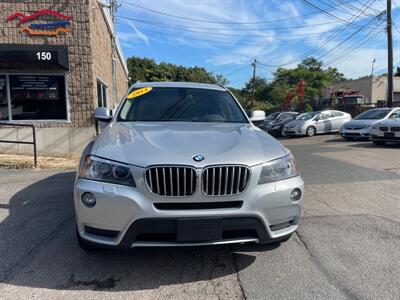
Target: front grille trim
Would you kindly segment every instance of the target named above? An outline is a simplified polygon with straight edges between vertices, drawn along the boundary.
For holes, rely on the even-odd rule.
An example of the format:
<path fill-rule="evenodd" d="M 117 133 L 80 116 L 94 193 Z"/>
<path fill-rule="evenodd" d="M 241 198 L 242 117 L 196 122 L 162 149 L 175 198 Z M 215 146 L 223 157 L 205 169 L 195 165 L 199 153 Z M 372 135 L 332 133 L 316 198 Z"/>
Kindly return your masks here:
<path fill-rule="evenodd" d="M 222 164 L 220 165 L 211 165 L 204 167 L 202 171 L 201 182 L 201 190 L 203 194 L 208 197 L 226 197 L 235 196 L 244 193 L 247 189 L 250 183 L 251 179 L 251 168 L 245 165 L 237 164 Z M 232 174 L 231 176 L 233 179 L 229 185 L 228 180 L 229 176 L 225 176 L 223 182 L 221 178 L 216 179 L 215 177 L 217 168 L 219 171 L 219 177 L 223 177 L 221 172 L 222 168 L 229 168 L 233 167 Z M 244 188 L 241 190 L 237 188 L 235 192 L 234 185 L 238 186 L 242 181 L 243 180 L 244 184 Z M 212 176 L 206 176 L 209 169 L 213 169 Z M 241 168 L 236 178 L 235 177 L 236 168 Z M 219 193 L 214 193 L 216 187 L 215 186 L 216 180 Z M 222 192 L 221 185 L 220 181 L 224 183 L 223 194 Z M 211 177 L 212 182 L 213 183 L 209 184 L 209 177 Z M 209 194 L 210 185 L 213 192 Z M 243 169 L 245 171 L 242 178 Z"/>
<path fill-rule="evenodd" d="M 143 175 L 143 179 L 148 190 L 151 194 L 160 197 L 168 197 L 186 198 L 194 196 L 197 190 L 198 182 L 198 171 L 195 167 L 188 165 L 152 165 L 147 167 L 144 171 Z M 152 180 L 148 180 L 147 175 L 148 173 L 150 177 L 152 172 L 154 172 L 155 176 L 156 185 L 154 186 Z M 168 180 L 168 185 L 167 182 L 167 175 L 172 178 L 174 171 L 177 179 L 173 184 L 172 180 Z M 176 194 L 173 192 L 170 194 L 167 193 L 167 187 L 171 191 L 174 191 L 174 186 L 175 188 Z M 180 173 L 184 173 L 183 174 L 183 178 L 180 178 Z M 161 174 L 156 170 L 161 169 Z M 186 176 L 189 176 L 189 181 L 188 182 Z M 155 193 L 154 187 L 158 188 Z M 183 171 L 181 172 L 179 170 L 179 169 Z"/>
<path fill-rule="evenodd" d="M 392 126 L 391 128 L 390 126 L 390 131 L 393 132 L 399 132 L 400 130 L 400 126 Z"/>
<path fill-rule="evenodd" d="M 217 201 L 215 202 L 161 202 L 163 203 L 158 202 L 153 204 L 154 207 L 159 210 L 194 210 L 225 209 L 240 209 L 243 205 L 243 201 L 225 201 L 221 202 Z"/>
<path fill-rule="evenodd" d="M 383 126 L 379 127 L 379 130 L 383 132 L 385 132 L 389 131 L 389 127 L 387 126 Z"/>

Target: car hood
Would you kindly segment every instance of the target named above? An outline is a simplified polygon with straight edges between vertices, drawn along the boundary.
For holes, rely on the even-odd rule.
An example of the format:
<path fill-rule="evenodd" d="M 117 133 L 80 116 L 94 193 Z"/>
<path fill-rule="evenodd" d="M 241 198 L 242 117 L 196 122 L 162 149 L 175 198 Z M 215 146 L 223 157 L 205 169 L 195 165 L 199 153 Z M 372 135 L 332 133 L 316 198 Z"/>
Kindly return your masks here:
<path fill-rule="evenodd" d="M 345 122 L 345 126 L 355 127 L 360 126 L 372 126 L 380 121 L 381 121 L 381 119 L 375 120 L 377 119 L 369 120 L 365 119 L 355 120 L 354 119 L 350 121 L 346 123 Z"/>
<path fill-rule="evenodd" d="M 274 120 L 265 120 L 261 125 L 261 126 L 266 127 L 271 125 L 276 121 Z"/>
<path fill-rule="evenodd" d="M 299 125 L 302 125 L 311 120 L 294 120 L 290 122 L 285 125 L 285 127 L 295 127 Z"/>
<path fill-rule="evenodd" d="M 398 119 L 386 119 L 376 123 L 374 124 L 381 126 L 400 126 L 400 119 L 396 118 Z"/>
<path fill-rule="evenodd" d="M 278 122 L 276 123 L 270 124 L 269 127 L 274 128 L 272 127 L 278 126 L 282 126 L 288 123 L 289 122 Z"/>
<path fill-rule="evenodd" d="M 193 165 L 200 167 L 216 164 L 243 164 L 251 166 L 279 158 L 288 154 L 288 150 L 282 146 L 279 142 L 261 130 L 249 124 L 223 124 L 168 122 L 151 123 L 147 122 L 138 123 L 128 122 L 112 123 L 106 127 L 97 139 L 92 149 L 92 154 L 101 157 L 131 164 L 144 167 L 157 164 L 170 164 Z M 203 155 L 206 159 L 201 162 L 195 162 L 192 157 L 198 154 Z"/>

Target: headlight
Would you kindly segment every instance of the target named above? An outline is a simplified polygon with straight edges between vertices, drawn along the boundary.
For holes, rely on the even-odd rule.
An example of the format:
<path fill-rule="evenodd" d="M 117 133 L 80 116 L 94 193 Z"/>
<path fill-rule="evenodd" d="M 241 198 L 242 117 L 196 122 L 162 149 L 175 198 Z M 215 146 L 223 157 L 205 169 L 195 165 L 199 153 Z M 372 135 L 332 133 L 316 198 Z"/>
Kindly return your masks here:
<path fill-rule="evenodd" d="M 103 159 L 93 156 L 87 156 L 84 161 L 80 167 L 79 173 L 79 177 L 91 180 L 99 181 L 118 184 L 123 185 L 136 186 L 132 174 L 131 167 L 125 164 L 107 160 Z"/>
<path fill-rule="evenodd" d="M 371 127 L 372 126 L 367 125 L 363 127 L 365 128 L 363 129 L 367 129 Z"/>
<path fill-rule="evenodd" d="M 373 128 L 371 129 L 377 130 L 379 128 L 377 127 L 379 126 L 375 125 L 371 127 Z"/>
<path fill-rule="evenodd" d="M 296 165 L 295 160 L 291 154 L 281 158 L 264 164 L 262 168 L 258 184 L 261 184 L 273 182 L 290 178 L 295 177 L 299 175 Z"/>
<path fill-rule="evenodd" d="M 274 130 L 279 129 L 281 127 L 279 126 L 275 126 L 271 128 Z"/>

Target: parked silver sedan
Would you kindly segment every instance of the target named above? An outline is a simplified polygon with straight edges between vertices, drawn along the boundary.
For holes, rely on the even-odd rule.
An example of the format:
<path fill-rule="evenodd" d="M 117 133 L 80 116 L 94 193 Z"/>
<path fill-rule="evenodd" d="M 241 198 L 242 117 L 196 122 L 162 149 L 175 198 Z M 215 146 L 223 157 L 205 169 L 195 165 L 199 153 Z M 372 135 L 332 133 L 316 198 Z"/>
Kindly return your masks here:
<path fill-rule="evenodd" d="M 371 128 L 376 124 L 381 121 L 392 118 L 400 118 L 400 108 L 378 108 L 369 110 L 362 113 L 357 116 L 352 120 L 342 126 L 340 130 L 340 134 L 343 138 L 347 140 L 358 139 L 363 139 L 361 138 L 369 139 L 370 135 Z"/>
<path fill-rule="evenodd" d="M 388 142 L 393 142 L 400 143 L 400 117 L 394 117 L 380 121 L 371 128 L 370 139 L 376 145 L 384 145 Z"/>
<path fill-rule="evenodd" d="M 347 113 L 339 111 L 333 110 L 326 110 L 324 111 L 310 112 L 301 115 L 295 120 L 285 125 L 282 132 L 284 136 L 313 136 L 319 133 L 338 132 L 344 123 L 348 123 L 351 119 L 351 115 Z"/>

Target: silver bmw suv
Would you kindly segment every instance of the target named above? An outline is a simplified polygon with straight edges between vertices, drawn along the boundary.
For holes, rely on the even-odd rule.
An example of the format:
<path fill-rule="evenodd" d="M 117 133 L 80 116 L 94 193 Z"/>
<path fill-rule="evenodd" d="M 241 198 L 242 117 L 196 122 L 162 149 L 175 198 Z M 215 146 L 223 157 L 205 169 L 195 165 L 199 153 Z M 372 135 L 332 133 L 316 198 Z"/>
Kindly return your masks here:
<path fill-rule="evenodd" d="M 253 118 L 248 118 L 238 102 L 226 88 L 216 85 L 189 83 L 138 83 L 130 88 L 123 101 L 113 115 L 107 108 L 97 108 L 95 116 L 97 120 L 109 123 L 97 138 L 87 146 L 83 152 L 75 183 L 74 200 L 78 243 L 84 250 L 92 250 L 99 246 L 126 249 L 141 246 L 176 246 L 209 245 L 251 242 L 261 243 L 280 242 L 288 239 L 298 226 L 302 211 L 304 184 L 291 153 L 276 140 L 252 124 L 251 120 L 259 120 L 266 115 L 259 111 L 253 112 Z"/>

